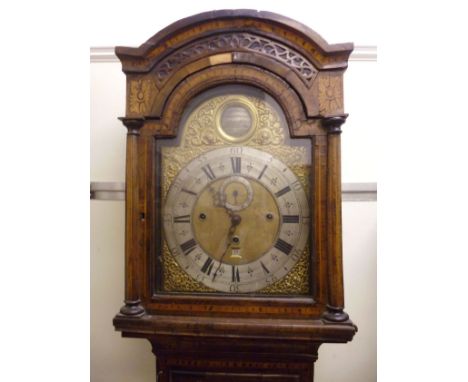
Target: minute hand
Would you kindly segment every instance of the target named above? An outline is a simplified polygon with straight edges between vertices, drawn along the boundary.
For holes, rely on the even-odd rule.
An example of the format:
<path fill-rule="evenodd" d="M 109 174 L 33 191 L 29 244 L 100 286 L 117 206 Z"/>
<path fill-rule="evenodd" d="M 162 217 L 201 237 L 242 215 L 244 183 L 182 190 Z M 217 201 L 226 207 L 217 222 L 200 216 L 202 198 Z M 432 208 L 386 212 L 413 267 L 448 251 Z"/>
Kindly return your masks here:
<path fill-rule="evenodd" d="M 239 225 L 241 221 L 241 217 L 239 215 L 233 214 L 230 210 L 226 208 L 227 211 L 231 218 L 231 225 L 228 232 L 227 239 L 227 244 L 224 252 L 221 257 L 219 261 L 219 264 L 216 270 L 213 275 L 213 279 L 211 280 L 215 281 L 215 279 L 220 268 L 223 260 L 228 251 L 229 247 L 231 246 L 232 236 L 233 236 L 236 229 L 237 225 Z"/>

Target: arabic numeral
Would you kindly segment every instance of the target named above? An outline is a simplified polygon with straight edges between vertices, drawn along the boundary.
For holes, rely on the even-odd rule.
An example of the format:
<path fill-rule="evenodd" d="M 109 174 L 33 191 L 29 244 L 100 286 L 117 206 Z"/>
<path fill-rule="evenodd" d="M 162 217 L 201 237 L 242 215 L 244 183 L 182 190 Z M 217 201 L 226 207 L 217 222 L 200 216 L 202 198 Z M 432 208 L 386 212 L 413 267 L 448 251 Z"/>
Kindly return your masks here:
<path fill-rule="evenodd" d="M 268 275 L 266 278 L 266 283 L 270 285 L 271 284 L 277 281 L 279 279 L 274 275 Z"/>
<path fill-rule="evenodd" d="M 299 180 L 297 180 L 291 184 L 292 188 L 296 191 L 302 190 L 301 189 L 302 187 Z"/>
<path fill-rule="evenodd" d="M 241 147 L 231 147 L 230 149 L 230 153 L 233 155 L 241 155 L 243 151 L 243 148 Z"/>
<path fill-rule="evenodd" d="M 294 249 L 291 255 L 290 255 L 293 261 L 298 261 L 301 256 L 302 253 L 297 249 Z"/>
<path fill-rule="evenodd" d="M 174 180 L 172 187 L 177 190 L 180 191 L 182 187 L 182 183 L 181 179 L 178 178 Z"/>
<path fill-rule="evenodd" d="M 207 161 L 207 156 L 204 154 L 201 155 L 197 158 L 199 163 L 203 163 L 203 162 Z"/>
<path fill-rule="evenodd" d="M 172 221 L 172 214 L 166 213 L 163 218 L 164 223 L 171 223 Z"/>
<path fill-rule="evenodd" d="M 237 283 L 234 283 L 230 284 L 230 292 L 235 292 L 233 293 L 239 292 L 239 285 Z"/>

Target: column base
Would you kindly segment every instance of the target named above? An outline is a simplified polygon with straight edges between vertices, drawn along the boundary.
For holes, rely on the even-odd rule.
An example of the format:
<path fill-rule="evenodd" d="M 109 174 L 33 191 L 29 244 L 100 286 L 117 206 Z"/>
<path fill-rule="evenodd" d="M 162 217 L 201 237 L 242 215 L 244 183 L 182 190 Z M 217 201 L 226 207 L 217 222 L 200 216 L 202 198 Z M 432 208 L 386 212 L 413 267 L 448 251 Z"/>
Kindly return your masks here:
<path fill-rule="evenodd" d="M 328 305 L 327 306 L 327 311 L 326 311 L 322 314 L 322 318 L 328 321 L 335 322 L 343 322 L 349 320 L 349 316 L 345 311 L 344 313 L 343 308 L 335 307 Z"/>
<path fill-rule="evenodd" d="M 145 314 L 145 310 L 141 304 L 141 302 L 138 298 L 138 300 L 124 300 L 125 304 L 120 310 L 120 314 L 126 316 L 135 317 L 139 317 L 144 315 Z"/>

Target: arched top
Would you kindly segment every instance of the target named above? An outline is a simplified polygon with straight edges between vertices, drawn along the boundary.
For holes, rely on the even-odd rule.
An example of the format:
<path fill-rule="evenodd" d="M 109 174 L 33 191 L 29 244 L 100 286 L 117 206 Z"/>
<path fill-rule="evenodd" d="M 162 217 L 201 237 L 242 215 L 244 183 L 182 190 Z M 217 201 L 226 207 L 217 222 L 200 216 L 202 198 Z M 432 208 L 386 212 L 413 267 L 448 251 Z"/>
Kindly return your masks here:
<path fill-rule="evenodd" d="M 299 98 L 303 108 L 302 114 L 307 118 L 343 114 L 342 77 L 354 45 L 350 43 L 331 45 L 309 27 L 283 16 L 268 12 L 262 12 L 251 10 L 221 10 L 199 14 L 177 21 L 156 34 L 138 48 L 116 47 L 116 53 L 122 63 L 122 67 L 127 76 L 127 117 L 141 116 L 159 119 L 163 114 L 169 98 L 180 84 L 196 73 L 219 73 L 218 83 L 237 82 L 251 82 L 270 92 L 276 99 L 280 99 L 279 87 L 275 85 L 279 80 Z M 255 69 L 256 75 L 244 80 L 240 74 L 245 66 L 247 72 Z M 204 71 L 206 69 L 218 67 L 219 71 Z M 231 73 L 232 68 L 237 68 Z"/>
<path fill-rule="evenodd" d="M 201 95 L 206 91 L 227 84 L 223 81 L 226 77 L 235 79 L 233 83 L 247 86 L 251 88 L 255 88 L 259 91 L 263 91 L 275 101 L 281 109 L 285 116 L 292 136 L 298 136 L 300 132 L 299 130 L 302 126 L 302 122 L 306 119 L 301 101 L 297 94 L 290 89 L 281 79 L 275 77 L 271 77 L 266 81 L 267 74 L 261 72 L 258 68 L 251 66 L 244 66 L 241 68 L 235 65 L 224 65 L 205 69 L 189 76 L 186 80 L 179 84 L 168 98 L 161 116 L 161 124 L 167 131 L 168 135 L 176 135 L 179 124 L 182 117 L 181 111 L 185 109 L 188 104 L 197 97 Z"/>
<path fill-rule="evenodd" d="M 272 37 L 278 44 L 285 44 L 311 60 L 318 69 L 325 69 L 346 68 L 348 59 L 353 49 L 353 43 L 329 44 L 317 33 L 305 25 L 287 17 L 269 12 L 244 9 L 240 10 L 219 10 L 202 13 L 182 19 L 167 26 L 137 48 L 121 47 L 116 47 L 116 54 L 122 62 L 124 73 L 142 73 L 150 71 L 160 60 L 174 50 L 200 39 L 222 33 L 238 32 L 253 33 L 259 36 Z"/>

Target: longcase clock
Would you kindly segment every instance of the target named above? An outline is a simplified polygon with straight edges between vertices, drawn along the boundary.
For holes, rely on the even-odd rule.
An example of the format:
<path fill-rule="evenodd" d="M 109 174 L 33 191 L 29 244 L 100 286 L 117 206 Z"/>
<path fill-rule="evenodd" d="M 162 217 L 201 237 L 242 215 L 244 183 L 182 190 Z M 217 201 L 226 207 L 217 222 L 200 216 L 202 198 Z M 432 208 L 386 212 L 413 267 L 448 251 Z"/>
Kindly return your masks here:
<path fill-rule="evenodd" d="M 351 341 L 357 329 L 344 311 L 341 216 L 340 135 L 344 120 L 342 79 L 353 44 L 330 45 L 308 27 L 276 14 L 246 10 L 225 10 L 201 14 L 178 21 L 159 32 L 138 48 L 115 48 L 127 78 L 126 116 L 120 119 L 128 129 L 126 163 L 125 304 L 114 319 L 114 326 L 123 336 L 149 339 L 156 357 L 158 381 L 312 381 L 314 364 L 320 344 Z"/>

